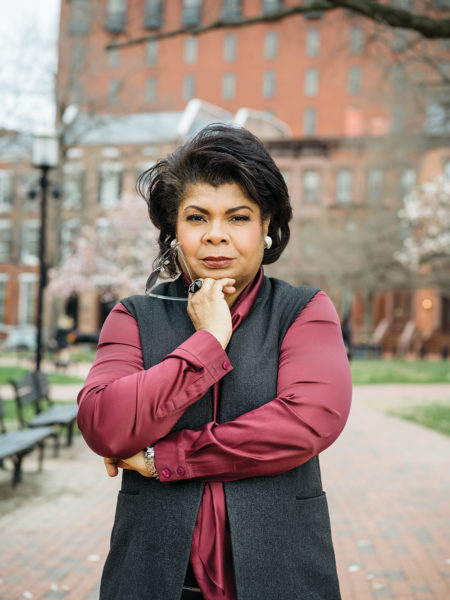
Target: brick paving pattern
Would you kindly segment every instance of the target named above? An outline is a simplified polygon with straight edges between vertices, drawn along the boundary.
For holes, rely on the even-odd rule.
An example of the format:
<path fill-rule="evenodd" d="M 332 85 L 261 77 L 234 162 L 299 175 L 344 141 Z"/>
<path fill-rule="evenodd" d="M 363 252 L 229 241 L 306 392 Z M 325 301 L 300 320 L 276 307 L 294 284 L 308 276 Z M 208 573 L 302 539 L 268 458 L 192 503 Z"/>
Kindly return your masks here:
<path fill-rule="evenodd" d="M 379 397 L 385 405 L 394 405 L 408 397 L 450 400 L 450 386 L 355 386 L 353 408 L 347 428 L 339 439 L 321 458 L 324 486 L 328 496 L 343 600 L 371 600 L 389 598 L 400 600 L 450 600 L 450 440 L 444 436 L 383 414 L 367 406 Z M 101 460 L 86 448 L 81 438 L 77 437 L 73 448 L 63 448 L 60 458 L 52 459 L 50 450 L 44 464 L 44 473 L 37 473 L 37 454 L 25 457 L 24 482 L 14 490 L 10 486 L 11 473 L 0 470 L 0 600 L 44 599 L 97 600 L 102 565 L 106 557 L 119 480 L 106 478 Z"/>

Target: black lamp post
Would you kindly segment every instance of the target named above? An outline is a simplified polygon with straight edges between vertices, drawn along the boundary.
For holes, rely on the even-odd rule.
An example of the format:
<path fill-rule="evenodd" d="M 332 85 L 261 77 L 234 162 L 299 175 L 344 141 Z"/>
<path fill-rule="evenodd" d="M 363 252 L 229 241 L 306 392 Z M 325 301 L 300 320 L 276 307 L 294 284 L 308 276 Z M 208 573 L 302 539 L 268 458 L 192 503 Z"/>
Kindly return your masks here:
<path fill-rule="evenodd" d="M 47 133 L 35 136 L 33 147 L 32 162 L 33 166 L 40 169 L 41 175 L 39 183 L 41 195 L 40 228 L 39 249 L 39 261 L 40 271 L 38 295 L 36 351 L 36 371 L 40 370 L 42 350 L 43 293 L 46 283 L 47 272 L 46 257 L 46 231 L 47 209 L 47 193 L 49 185 L 48 173 L 50 169 L 56 167 L 58 163 L 58 139 L 54 132 Z"/>

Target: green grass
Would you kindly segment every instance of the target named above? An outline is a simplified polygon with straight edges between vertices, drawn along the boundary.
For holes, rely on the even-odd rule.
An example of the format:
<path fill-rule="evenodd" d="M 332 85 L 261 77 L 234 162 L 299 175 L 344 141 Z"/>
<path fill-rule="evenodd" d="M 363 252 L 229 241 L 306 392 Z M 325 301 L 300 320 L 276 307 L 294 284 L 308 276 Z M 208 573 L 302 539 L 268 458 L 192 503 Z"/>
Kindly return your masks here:
<path fill-rule="evenodd" d="M 421 360 L 409 361 L 402 359 L 394 358 L 392 359 L 352 359 L 350 363 L 351 367 L 353 382 L 355 384 L 406 383 L 450 383 L 450 361 L 434 361 Z"/>
<path fill-rule="evenodd" d="M 434 430 L 446 435 L 450 437 L 450 406 L 436 403 L 432 404 L 412 407 L 408 409 L 396 411 L 391 411 L 388 413 Z"/>
<path fill-rule="evenodd" d="M 19 378 L 32 370 L 16 366 L 0 366 L 0 385 L 7 385 L 10 379 L 15 379 Z M 59 384 L 82 383 L 84 380 L 80 378 L 58 373 L 48 373 L 50 384 Z"/>

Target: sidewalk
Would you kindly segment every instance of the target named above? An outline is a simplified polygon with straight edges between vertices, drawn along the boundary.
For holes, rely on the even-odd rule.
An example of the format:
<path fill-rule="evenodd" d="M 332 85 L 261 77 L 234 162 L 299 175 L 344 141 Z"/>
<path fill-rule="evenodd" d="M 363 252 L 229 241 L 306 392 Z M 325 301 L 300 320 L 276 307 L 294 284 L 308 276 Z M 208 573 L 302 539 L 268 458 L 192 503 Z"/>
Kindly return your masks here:
<path fill-rule="evenodd" d="M 393 597 L 397 600 L 448 600 L 450 596 L 450 440 L 441 435 L 375 411 L 367 406 L 378 399 L 396 406 L 402 396 L 433 399 L 450 397 L 450 386 L 423 386 L 373 386 L 355 386 L 353 408 L 347 428 L 337 442 L 321 456 L 324 487 L 327 491 L 343 600 L 368 600 Z M 37 455 L 26 456 L 23 483 L 14 490 L 10 487 L 10 473 L 0 472 L 0 600 L 39 599 L 96 600 L 102 565 L 105 560 L 120 479 L 108 479 L 104 473 L 102 461 L 88 450 L 78 437 L 73 448 L 63 450 L 59 459 L 49 457 L 45 460 L 43 473 L 36 473 Z"/>

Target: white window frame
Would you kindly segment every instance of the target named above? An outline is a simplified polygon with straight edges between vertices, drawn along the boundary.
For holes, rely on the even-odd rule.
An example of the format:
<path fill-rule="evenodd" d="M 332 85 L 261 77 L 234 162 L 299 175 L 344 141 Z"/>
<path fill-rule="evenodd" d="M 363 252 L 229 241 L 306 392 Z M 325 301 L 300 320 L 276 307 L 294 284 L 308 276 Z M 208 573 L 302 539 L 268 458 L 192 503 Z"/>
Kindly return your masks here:
<path fill-rule="evenodd" d="M 306 69 L 305 73 L 304 86 L 304 92 L 305 96 L 310 97 L 317 96 L 319 89 L 319 73 L 318 69 L 314 67 L 309 67 L 311 68 Z"/>
<path fill-rule="evenodd" d="M 36 312 L 38 275 L 34 273 L 20 273 L 18 278 L 19 280 L 19 303 L 18 320 L 20 325 L 34 325 L 35 323 Z M 30 299 L 29 295 L 30 290 L 32 293 Z"/>
<path fill-rule="evenodd" d="M 224 60 L 227 62 L 232 62 L 236 60 L 237 54 L 237 35 L 233 33 L 225 35 L 224 42 Z"/>
<path fill-rule="evenodd" d="M 8 239 L 3 243 L 2 237 L 0 237 L 0 262 L 8 263 L 11 259 L 11 253 L 12 231 L 12 224 L 10 220 L 4 219 L 0 219 L 0 231 L 8 231 L 9 233 Z M 8 249 L 3 256 L 2 251 L 3 244 Z"/>
<path fill-rule="evenodd" d="M 276 58 L 278 54 L 279 34 L 275 31 L 270 31 L 266 33 L 264 43 L 264 58 L 268 60 L 272 60 Z"/>
<path fill-rule="evenodd" d="M 226 73 L 223 75 L 222 86 L 222 95 L 223 99 L 227 100 L 231 100 L 235 98 L 236 94 L 236 77 L 235 73 Z"/>
<path fill-rule="evenodd" d="M 40 230 L 40 221 L 37 219 L 22 220 L 21 237 L 21 262 L 28 265 L 37 265 L 39 261 L 39 252 Z M 36 253 L 30 253 L 28 242 L 31 230 L 34 230 L 34 234 L 36 237 Z"/>
<path fill-rule="evenodd" d="M 120 201 L 122 185 L 123 167 L 121 163 L 117 163 L 104 163 L 100 165 L 100 175 L 99 198 L 99 205 L 105 208 L 112 208 L 117 206 Z M 110 180 L 115 179 L 115 184 L 116 190 L 110 190 L 107 183 L 105 183 L 106 179 L 110 175 L 115 175 L 115 177 Z M 112 184 L 108 185 L 112 188 Z"/>
<path fill-rule="evenodd" d="M 185 39 L 184 48 L 184 60 L 185 64 L 195 64 L 197 60 L 198 52 L 198 41 L 197 37 L 190 36 Z"/>
<path fill-rule="evenodd" d="M 320 49 L 320 30 L 313 28 L 315 29 L 308 29 L 306 36 L 306 55 L 309 57 L 315 57 L 319 55 Z"/>
<path fill-rule="evenodd" d="M 0 212 L 7 212 L 11 211 L 13 203 L 13 176 L 12 172 L 6 169 L 0 169 Z"/>
<path fill-rule="evenodd" d="M 9 274 L 5 273 L 0 273 L 0 325 L 5 325 L 6 307 L 6 303 L 7 299 L 9 278 Z"/>

